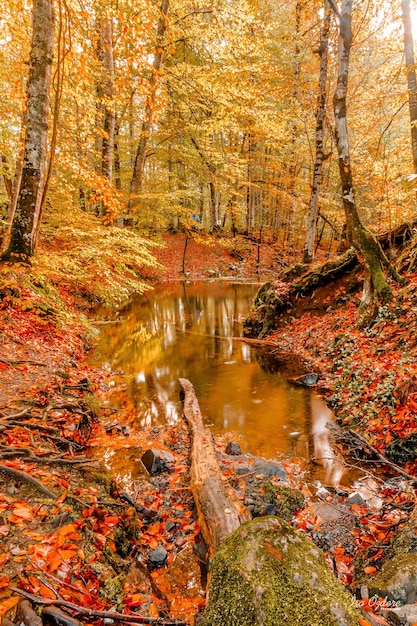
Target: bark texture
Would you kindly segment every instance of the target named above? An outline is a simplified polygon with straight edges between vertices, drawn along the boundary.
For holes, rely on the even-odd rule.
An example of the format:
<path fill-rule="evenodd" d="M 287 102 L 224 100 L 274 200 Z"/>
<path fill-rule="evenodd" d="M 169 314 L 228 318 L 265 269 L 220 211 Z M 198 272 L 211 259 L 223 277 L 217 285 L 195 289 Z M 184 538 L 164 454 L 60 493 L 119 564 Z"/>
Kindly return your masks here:
<path fill-rule="evenodd" d="M 113 103 L 114 87 L 114 66 L 113 43 L 113 30 L 111 18 L 106 18 L 102 33 L 102 42 L 101 46 L 105 73 L 104 92 L 104 121 L 103 128 L 104 132 L 102 146 L 102 173 L 111 183 L 113 176 L 114 152 L 116 117 Z"/>
<path fill-rule="evenodd" d="M 322 175 L 322 168 L 325 155 L 324 152 L 324 123 L 326 110 L 327 90 L 328 45 L 328 40 L 331 21 L 331 10 L 328 1 L 324 0 L 324 16 L 320 36 L 319 52 L 320 58 L 319 88 L 317 101 L 316 122 L 316 147 L 312 186 L 309 204 L 309 210 L 307 220 L 307 227 L 306 240 L 303 253 L 303 263 L 309 263 L 313 260 L 317 226 L 320 190 Z"/>
<path fill-rule="evenodd" d="M 380 299 L 384 302 L 388 302 L 392 297 L 392 291 L 386 280 L 383 269 L 387 269 L 395 280 L 400 281 L 402 279 L 388 260 L 375 236 L 362 224 L 356 207 L 353 182 L 348 135 L 347 114 L 347 100 L 350 54 L 352 43 L 352 34 L 351 17 L 353 0 L 342 0 L 339 16 L 340 27 L 338 57 L 338 74 L 337 85 L 333 100 L 335 123 L 335 131 L 338 154 L 338 159 L 342 190 L 343 207 L 346 219 L 348 239 L 363 257 L 365 268 L 365 277 L 361 313 L 366 313 L 372 303 Z"/>
<path fill-rule="evenodd" d="M 5 258 L 28 258 L 34 254 L 39 226 L 39 221 L 46 167 L 49 101 L 54 38 L 54 11 L 53 0 L 34 0 L 32 23 L 33 27 L 27 88 L 27 117 L 22 174 L 19 192 L 11 229 L 10 240 L 8 248 L 4 254 Z"/>
<path fill-rule="evenodd" d="M 412 151 L 414 174 L 417 174 L 417 84 L 415 66 L 413 39 L 410 4 L 410 0 L 402 0 L 401 3 L 404 38 L 405 61 L 407 72 L 408 92 L 409 108 L 411 127 L 411 131 Z"/>
<path fill-rule="evenodd" d="M 223 479 L 217 460 L 211 433 L 203 424 L 201 412 L 194 388 L 190 381 L 180 378 L 184 408 L 184 415 L 190 430 L 192 437 L 191 468 L 191 486 L 198 513 L 198 517 L 202 534 L 210 556 L 214 554 L 222 541 L 245 521 L 251 519 L 250 513 L 238 500 L 232 489 L 227 488 Z"/>

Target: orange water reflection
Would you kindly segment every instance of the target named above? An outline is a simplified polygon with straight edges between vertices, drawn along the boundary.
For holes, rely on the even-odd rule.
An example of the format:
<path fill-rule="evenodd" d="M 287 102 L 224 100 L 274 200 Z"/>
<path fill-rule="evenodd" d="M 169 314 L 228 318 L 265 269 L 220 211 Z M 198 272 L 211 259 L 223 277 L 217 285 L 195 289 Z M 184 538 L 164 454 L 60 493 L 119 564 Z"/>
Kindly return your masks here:
<path fill-rule="evenodd" d="M 287 383 L 288 374 L 277 371 L 274 361 L 242 341 L 237 341 L 232 338 L 241 335 L 241 324 L 252 305 L 258 285 L 214 283 L 173 284 L 151 292 L 134 300 L 121 315 L 121 322 L 103 327 L 101 338 L 96 354 L 96 360 L 114 370 L 123 370 L 128 393 L 134 408 L 130 425 L 136 429 L 165 422 L 174 423 L 181 418 L 178 377 L 188 378 L 195 387 L 203 413 L 214 434 L 235 433 L 243 449 L 254 454 L 270 457 L 283 455 L 309 458 L 314 452 L 311 442 L 312 416 L 311 391 Z"/>

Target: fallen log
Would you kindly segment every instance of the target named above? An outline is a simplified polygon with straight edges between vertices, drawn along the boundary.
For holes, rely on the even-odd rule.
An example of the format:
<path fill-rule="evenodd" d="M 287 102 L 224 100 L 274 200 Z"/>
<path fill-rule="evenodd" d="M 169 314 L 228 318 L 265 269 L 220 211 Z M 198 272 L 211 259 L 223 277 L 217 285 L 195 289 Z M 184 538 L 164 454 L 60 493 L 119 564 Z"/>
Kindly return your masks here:
<path fill-rule="evenodd" d="M 204 425 L 198 400 L 193 385 L 189 380 L 180 378 L 181 393 L 184 409 L 184 415 L 190 430 L 192 438 L 191 463 L 191 486 L 198 513 L 198 518 L 203 538 L 208 548 L 209 556 L 214 554 L 222 541 L 244 522 L 251 519 L 251 514 L 237 498 L 233 490 L 226 486 L 217 459 L 211 433 Z"/>
<path fill-rule="evenodd" d="M 234 494 L 225 487 L 217 460 L 211 432 L 204 426 L 200 409 L 193 385 L 186 379 L 179 379 L 182 391 L 181 395 L 184 405 L 184 415 L 192 435 L 191 466 L 191 486 L 196 504 L 203 537 L 211 555 L 208 600 L 208 604 L 202 619 L 202 626 L 243 626 L 259 624 L 285 624 L 289 626 L 301 626 L 308 623 L 317 626 L 357 626 L 364 622 L 352 596 L 346 591 L 327 566 L 322 552 L 284 520 L 272 516 L 250 519 L 250 514 L 239 502 Z"/>

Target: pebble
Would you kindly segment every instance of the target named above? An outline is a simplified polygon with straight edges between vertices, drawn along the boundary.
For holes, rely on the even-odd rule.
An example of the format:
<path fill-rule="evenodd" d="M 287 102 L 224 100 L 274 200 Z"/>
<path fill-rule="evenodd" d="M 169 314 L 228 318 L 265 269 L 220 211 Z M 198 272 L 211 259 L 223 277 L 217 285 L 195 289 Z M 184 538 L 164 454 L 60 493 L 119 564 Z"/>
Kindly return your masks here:
<path fill-rule="evenodd" d="M 167 558 L 168 554 L 166 550 L 161 546 L 158 546 L 151 554 L 149 558 L 149 562 L 155 567 L 161 567 L 165 562 Z"/>

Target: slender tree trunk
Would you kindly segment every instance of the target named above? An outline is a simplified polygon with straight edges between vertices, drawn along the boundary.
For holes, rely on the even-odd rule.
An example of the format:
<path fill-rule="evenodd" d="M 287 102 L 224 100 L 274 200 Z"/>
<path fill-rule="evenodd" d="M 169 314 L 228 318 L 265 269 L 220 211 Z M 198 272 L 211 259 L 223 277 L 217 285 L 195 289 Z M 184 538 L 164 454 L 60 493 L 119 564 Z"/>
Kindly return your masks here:
<path fill-rule="evenodd" d="M 102 41 L 103 61 L 105 73 L 104 90 L 104 119 L 103 128 L 104 132 L 102 144 L 102 173 L 111 183 L 113 176 L 114 154 L 115 126 L 116 121 L 113 101 L 114 91 L 114 67 L 112 22 L 110 18 L 106 18 L 104 26 L 102 30 Z"/>
<path fill-rule="evenodd" d="M 66 38 L 68 34 L 68 25 L 69 21 L 68 8 L 65 1 L 57 0 L 58 10 L 58 18 L 57 51 L 56 70 L 52 81 L 55 92 L 52 117 L 52 129 L 50 135 L 49 156 L 46 168 L 45 181 L 43 187 L 39 213 L 39 219 L 41 219 L 46 202 L 47 193 L 53 169 L 56 149 L 58 139 L 59 121 L 60 110 L 65 80 L 65 65 L 66 57 L 69 51 L 66 47 Z"/>
<path fill-rule="evenodd" d="M 160 74 L 163 58 L 163 45 L 165 36 L 167 29 L 167 18 L 170 4 L 170 0 L 162 0 L 160 10 L 160 18 L 158 24 L 155 51 L 149 87 L 149 92 L 146 101 L 140 136 L 133 168 L 130 190 L 129 209 L 132 210 L 137 206 L 139 201 L 138 196 L 141 192 L 143 180 L 143 175 L 146 158 L 146 154 L 153 123 L 152 117 L 154 112 L 155 107 L 156 95 L 159 84 Z"/>
<path fill-rule="evenodd" d="M 119 148 L 120 128 L 119 124 L 116 120 L 114 134 L 114 161 L 115 183 L 115 188 L 120 192 L 122 188 L 121 173 L 120 152 Z"/>
<path fill-rule="evenodd" d="M 291 200 L 288 215 L 288 219 L 286 237 L 286 242 L 290 243 L 293 237 L 296 206 L 296 177 L 299 171 L 298 160 L 298 156 L 296 150 L 296 143 L 299 131 L 295 121 L 292 126 L 292 138 L 291 142 L 292 146 L 291 152 L 289 172 L 289 178 L 288 187 Z M 298 101 L 299 95 L 300 58 L 300 48 L 299 41 L 301 22 L 302 4 L 302 0 L 297 0 L 295 10 L 296 10 L 295 19 L 295 40 L 296 40 L 294 52 L 295 61 L 293 83 L 293 96 L 294 102 Z"/>
<path fill-rule="evenodd" d="M 328 41 L 331 19 L 331 10 L 328 1 L 324 0 L 324 17 L 320 35 L 319 52 L 320 58 L 319 91 L 317 100 L 316 123 L 316 150 L 312 186 L 309 204 L 309 211 L 307 221 L 307 226 L 306 239 L 303 254 L 303 263 L 309 263 L 313 260 L 315 249 L 315 241 L 317 229 L 318 210 L 318 206 L 322 176 L 322 167 L 324 159 L 324 121 L 326 112 L 327 86 L 328 46 Z"/>
<path fill-rule="evenodd" d="M 412 26 L 410 10 L 410 0 L 401 0 L 402 17 L 404 33 L 404 40 L 405 60 L 407 71 L 408 90 L 409 108 L 411 127 L 412 155 L 413 159 L 414 174 L 417 174 L 417 84 L 415 66 L 413 39 Z"/>
<path fill-rule="evenodd" d="M 338 154 L 338 159 L 342 188 L 343 205 L 346 219 L 348 239 L 363 257 L 365 268 L 365 281 L 360 313 L 365 314 L 370 305 L 380 298 L 384 302 L 390 301 L 392 297 L 392 291 L 384 276 L 383 267 L 386 267 L 397 281 L 402 281 L 400 276 L 389 262 L 375 236 L 366 228 L 362 224 L 357 209 L 355 201 L 348 136 L 347 113 L 347 99 L 350 53 L 352 42 L 351 13 L 353 0 L 342 0 L 340 12 L 338 12 L 340 26 L 338 60 L 338 76 L 336 89 L 333 100 L 335 121 L 335 131 Z M 333 0 L 329 3 L 335 8 Z"/>
<path fill-rule="evenodd" d="M 54 17 L 53 0 L 34 0 L 32 24 L 33 28 L 27 88 L 27 119 L 21 184 L 12 225 L 9 245 L 3 257 L 9 259 L 18 257 L 26 259 L 34 254 L 39 222 L 47 155 L 47 146 L 49 99 L 54 38 Z"/>
<path fill-rule="evenodd" d="M 255 216 L 254 207 L 254 194 L 252 185 L 254 164 L 253 163 L 253 155 L 255 148 L 253 137 L 251 133 L 249 133 L 248 138 L 248 150 L 247 154 L 248 158 L 247 173 L 247 180 L 248 182 L 246 196 L 246 222 L 247 224 L 246 229 L 248 234 L 252 234 L 254 227 L 254 220 Z"/>
<path fill-rule="evenodd" d="M 199 144 L 195 138 L 191 136 L 190 139 L 200 157 L 207 169 L 209 174 L 209 186 L 210 208 L 210 229 L 217 225 L 218 214 L 216 200 L 216 189 L 215 180 L 216 168 L 215 166 L 204 153 Z"/>

